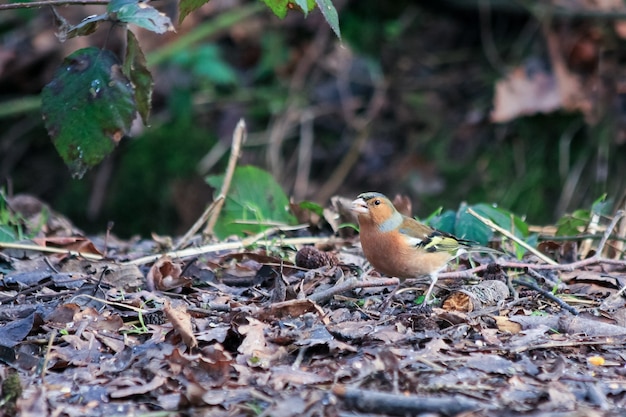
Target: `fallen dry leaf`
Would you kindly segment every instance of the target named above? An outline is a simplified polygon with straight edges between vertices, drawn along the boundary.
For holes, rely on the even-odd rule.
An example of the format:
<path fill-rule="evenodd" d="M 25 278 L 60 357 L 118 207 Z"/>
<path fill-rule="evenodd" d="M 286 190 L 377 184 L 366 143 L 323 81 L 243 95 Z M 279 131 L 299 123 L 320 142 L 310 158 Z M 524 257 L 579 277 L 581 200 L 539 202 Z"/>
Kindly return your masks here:
<path fill-rule="evenodd" d="M 181 337 L 186 346 L 191 349 L 198 347 L 198 343 L 193 332 L 193 327 L 191 321 L 191 317 L 188 313 L 185 304 L 178 304 L 174 306 L 172 304 L 167 298 L 164 304 L 163 310 L 168 320 Z"/>

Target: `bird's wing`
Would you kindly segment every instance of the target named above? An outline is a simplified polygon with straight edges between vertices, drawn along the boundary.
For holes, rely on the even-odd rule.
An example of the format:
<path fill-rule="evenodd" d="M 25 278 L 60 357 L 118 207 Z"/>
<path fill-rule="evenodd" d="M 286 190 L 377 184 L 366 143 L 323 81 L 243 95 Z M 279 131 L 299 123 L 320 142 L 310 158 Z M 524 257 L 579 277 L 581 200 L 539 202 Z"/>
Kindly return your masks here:
<path fill-rule="evenodd" d="M 427 238 L 423 240 L 422 244 L 420 246 L 424 248 L 428 252 L 455 252 L 466 246 L 460 241 L 456 238 L 452 236 L 437 230 L 433 230 L 433 232 L 429 234 Z"/>

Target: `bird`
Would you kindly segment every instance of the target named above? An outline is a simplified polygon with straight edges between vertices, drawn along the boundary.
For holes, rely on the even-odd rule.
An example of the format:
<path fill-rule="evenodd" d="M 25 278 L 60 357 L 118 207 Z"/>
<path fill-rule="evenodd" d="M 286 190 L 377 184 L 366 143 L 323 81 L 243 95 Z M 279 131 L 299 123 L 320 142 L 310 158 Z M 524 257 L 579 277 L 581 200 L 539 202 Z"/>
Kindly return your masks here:
<path fill-rule="evenodd" d="M 438 278 L 438 274 L 445 269 L 448 263 L 463 253 L 472 252 L 499 252 L 492 249 L 483 247 L 476 242 L 459 238 L 428 226 L 400 213 L 386 196 L 378 192 L 366 192 L 361 194 L 352 202 L 351 210 L 357 215 L 360 239 L 363 252 L 369 262 L 378 272 L 401 279 L 414 278 L 425 274 L 430 277 L 430 285 L 424 297 L 424 304 L 427 304 Z"/>

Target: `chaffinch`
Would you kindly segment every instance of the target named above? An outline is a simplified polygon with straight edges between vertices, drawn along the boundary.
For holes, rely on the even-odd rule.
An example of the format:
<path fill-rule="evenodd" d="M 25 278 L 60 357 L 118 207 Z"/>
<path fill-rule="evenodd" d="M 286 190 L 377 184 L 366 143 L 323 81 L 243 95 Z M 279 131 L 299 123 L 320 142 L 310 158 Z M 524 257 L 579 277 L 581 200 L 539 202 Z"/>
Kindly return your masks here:
<path fill-rule="evenodd" d="M 413 278 L 423 275 L 430 275 L 431 283 L 425 295 L 424 303 L 427 303 L 437 281 L 438 274 L 446 267 L 448 262 L 465 252 L 472 252 L 494 251 L 487 248 L 477 247 L 478 243 L 458 238 L 449 234 L 434 229 L 398 212 L 392 203 L 385 195 L 375 192 L 367 192 L 359 195 L 357 199 L 352 202 L 352 211 L 358 215 L 358 221 L 360 229 L 360 238 L 364 254 L 372 266 L 379 272 L 402 279 Z"/>

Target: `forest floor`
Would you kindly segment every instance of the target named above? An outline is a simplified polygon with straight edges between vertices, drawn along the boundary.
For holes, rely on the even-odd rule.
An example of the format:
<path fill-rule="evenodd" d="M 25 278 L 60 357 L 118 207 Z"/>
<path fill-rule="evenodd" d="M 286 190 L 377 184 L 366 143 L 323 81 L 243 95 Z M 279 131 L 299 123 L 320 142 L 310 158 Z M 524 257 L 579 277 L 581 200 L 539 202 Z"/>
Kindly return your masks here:
<path fill-rule="evenodd" d="M 429 415 L 498 416 L 505 415 L 554 416 L 618 416 L 626 405 L 626 318 L 622 293 L 626 263 L 596 254 L 569 264 L 549 265 L 530 256 L 520 261 L 506 256 L 459 261 L 441 276 L 432 305 L 424 307 L 413 302 L 428 286 L 428 278 L 415 280 L 415 287 L 388 299 L 397 282 L 368 270 L 356 237 L 294 237 L 284 234 L 256 240 L 217 242 L 168 253 L 171 242 L 155 235 L 153 240 L 120 241 L 112 237 L 74 238 L 71 223 L 50 217 L 47 226 L 64 224 L 66 237 L 44 236 L 24 245 L 4 245 L 0 253 L 0 375 L 2 382 L 0 415 L 40 416 L 189 415 L 218 416 L 288 416 Z M 495 280 L 500 293 L 489 292 Z"/>

